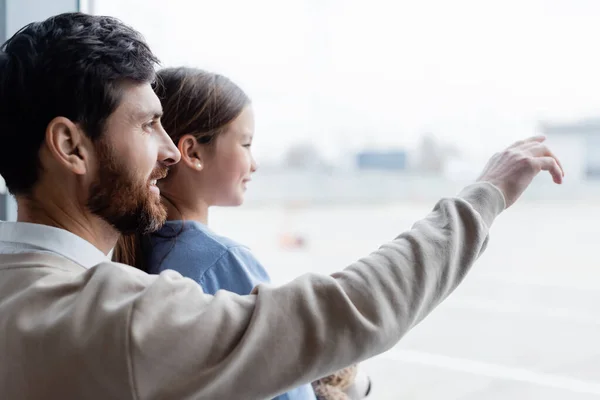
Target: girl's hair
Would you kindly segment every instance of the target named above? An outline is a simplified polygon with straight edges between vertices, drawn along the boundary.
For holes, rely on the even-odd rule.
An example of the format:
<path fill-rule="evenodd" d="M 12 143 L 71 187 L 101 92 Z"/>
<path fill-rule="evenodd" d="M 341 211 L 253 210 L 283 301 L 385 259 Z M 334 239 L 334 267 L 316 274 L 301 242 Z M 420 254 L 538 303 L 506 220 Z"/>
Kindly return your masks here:
<path fill-rule="evenodd" d="M 155 91 L 161 102 L 163 110 L 162 125 L 173 141 L 177 145 L 182 137 L 188 134 L 193 135 L 200 144 L 210 145 L 218 135 L 224 132 L 232 121 L 236 119 L 250 102 L 249 98 L 242 89 L 224 76 L 194 68 L 179 67 L 162 69 L 157 72 L 157 79 Z M 113 260 L 147 271 L 146 254 L 150 249 L 148 238 L 138 234 L 123 235 L 119 240 L 115 248 Z"/>
<path fill-rule="evenodd" d="M 192 68 L 180 67 L 160 70 L 157 74 L 157 83 L 155 91 L 162 104 L 163 110 L 162 125 L 177 146 L 181 137 L 187 134 L 191 134 L 201 143 L 212 143 L 214 138 L 225 130 L 230 122 L 239 116 L 242 111 L 250 102 L 248 96 L 235 84 L 224 76 Z"/>

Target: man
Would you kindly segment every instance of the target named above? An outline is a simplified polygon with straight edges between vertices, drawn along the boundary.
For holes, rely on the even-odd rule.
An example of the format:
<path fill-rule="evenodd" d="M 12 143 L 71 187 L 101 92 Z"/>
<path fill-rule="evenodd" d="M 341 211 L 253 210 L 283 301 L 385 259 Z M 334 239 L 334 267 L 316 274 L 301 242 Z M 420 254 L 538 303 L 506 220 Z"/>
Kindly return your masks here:
<path fill-rule="evenodd" d="M 557 183 L 562 182 L 562 168 L 540 137 L 519 142 L 492 158 L 477 183 L 465 188 L 458 197 L 440 201 L 430 215 L 378 250 L 333 276 L 306 275 L 282 287 L 259 286 L 250 297 L 222 292 L 213 297 L 203 293 L 197 284 L 170 270 L 156 277 L 106 259 L 121 233 L 156 230 L 166 219 L 155 183 L 180 156 L 160 124 L 161 106 L 151 87 L 156 59 L 137 32 L 110 18 L 67 13 L 25 27 L 5 43 L 0 54 L 0 172 L 18 202 L 18 223 L 0 223 L 0 391 L 6 399 L 76 398 L 81 399 L 265 399 L 389 349 L 457 286 L 486 245 L 489 226 L 500 212 L 515 202 L 539 171 L 548 169 Z"/>

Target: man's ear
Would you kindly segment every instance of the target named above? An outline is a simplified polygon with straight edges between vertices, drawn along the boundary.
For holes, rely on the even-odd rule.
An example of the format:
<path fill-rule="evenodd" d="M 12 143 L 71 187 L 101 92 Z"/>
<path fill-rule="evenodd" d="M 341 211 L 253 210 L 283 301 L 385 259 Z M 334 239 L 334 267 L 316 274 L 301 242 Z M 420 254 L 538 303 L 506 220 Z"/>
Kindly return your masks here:
<path fill-rule="evenodd" d="M 59 164 L 78 175 L 82 175 L 88 172 L 92 143 L 79 126 L 66 117 L 56 117 L 47 125 L 45 138 L 45 142 L 50 156 Z"/>

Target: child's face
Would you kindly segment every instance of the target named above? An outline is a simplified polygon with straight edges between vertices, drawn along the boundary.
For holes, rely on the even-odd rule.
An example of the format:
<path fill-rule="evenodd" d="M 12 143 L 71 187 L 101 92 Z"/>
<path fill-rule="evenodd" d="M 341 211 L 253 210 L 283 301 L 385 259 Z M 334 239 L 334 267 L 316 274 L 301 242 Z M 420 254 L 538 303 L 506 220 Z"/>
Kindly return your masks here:
<path fill-rule="evenodd" d="M 254 114 L 251 105 L 245 107 L 241 114 L 229 125 L 228 129 L 216 138 L 213 151 L 205 167 L 204 176 L 207 182 L 205 189 L 209 191 L 211 200 L 209 205 L 226 206 L 240 206 L 243 202 L 247 184 L 251 179 L 251 175 L 256 171 L 257 166 L 251 152 L 251 146 L 254 133 Z"/>

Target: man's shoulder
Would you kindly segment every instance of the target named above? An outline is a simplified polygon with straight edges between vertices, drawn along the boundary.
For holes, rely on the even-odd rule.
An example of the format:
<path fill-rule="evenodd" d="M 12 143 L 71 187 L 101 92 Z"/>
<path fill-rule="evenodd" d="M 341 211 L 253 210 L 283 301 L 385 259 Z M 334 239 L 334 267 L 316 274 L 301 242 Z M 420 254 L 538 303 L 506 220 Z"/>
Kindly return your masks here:
<path fill-rule="evenodd" d="M 35 276 L 46 275 L 84 275 L 88 276 L 95 275 L 106 275 L 107 279 L 111 277 L 122 279 L 125 276 L 130 276 L 136 279 L 142 279 L 151 278 L 146 273 L 130 266 L 112 261 L 108 259 L 90 268 L 88 268 L 68 258 L 58 254 L 50 252 L 21 252 L 23 253 L 0 254 L 0 273 L 9 271 L 18 272 Z"/>
<path fill-rule="evenodd" d="M 4 254 L 0 254 L 0 271 L 20 269 L 45 268 L 77 272 L 82 272 L 86 268 L 74 261 L 60 255 L 48 251 L 24 252 Z"/>
<path fill-rule="evenodd" d="M 57 254 L 29 253 L 25 254 L 0 254 L 0 303 L 8 297 L 16 295 L 29 298 L 44 299 L 49 302 L 59 299 L 71 299 L 88 297 L 97 299 L 93 301 L 116 301 L 124 296 L 131 301 L 146 293 L 148 288 L 153 287 L 154 291 L 169 290 L 185 281 L 181 275 L 174 271 L 167 271 L 160 276 L 148 274 L 133 267 L 107 260 L 89 268 L 85 267 Z"/>

